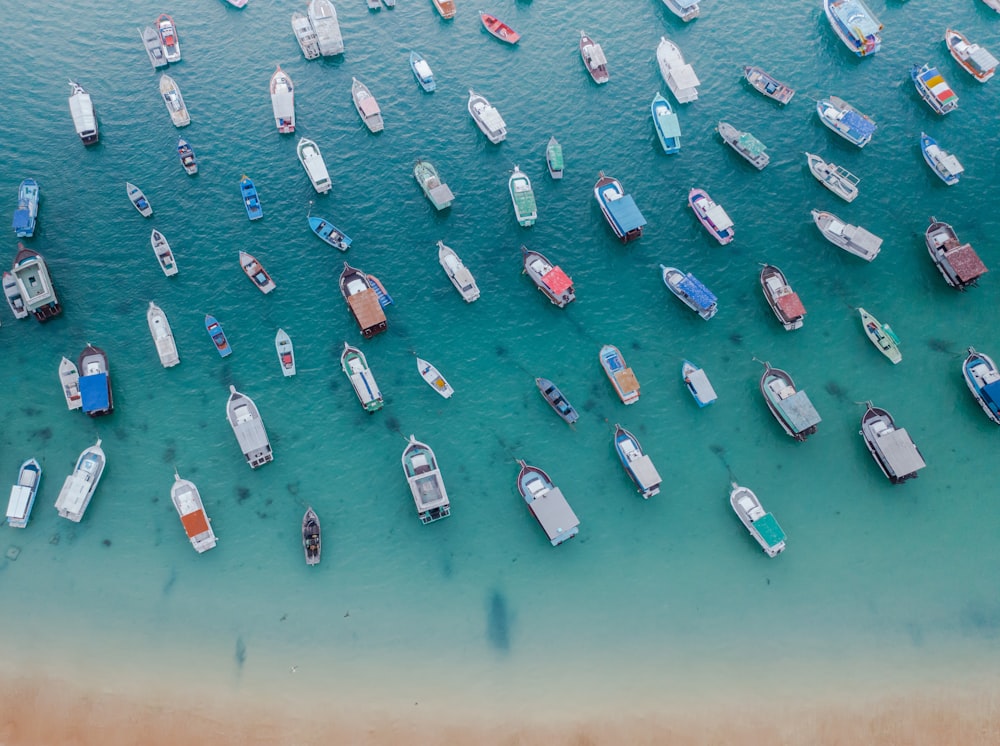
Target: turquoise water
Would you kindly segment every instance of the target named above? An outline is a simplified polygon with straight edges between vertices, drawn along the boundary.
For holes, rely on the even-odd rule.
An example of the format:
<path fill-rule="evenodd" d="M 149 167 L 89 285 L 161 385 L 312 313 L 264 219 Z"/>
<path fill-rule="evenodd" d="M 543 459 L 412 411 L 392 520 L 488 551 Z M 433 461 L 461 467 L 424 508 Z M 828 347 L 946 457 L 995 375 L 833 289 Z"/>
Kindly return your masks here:
<path fill-rule="evenodd" d="M 927 257 L 922 235 L 931 214 L 952 224 L 996 268 L 993 125 L 1000 113 L 993 82 L 981 86 L 951 61 L 941 38 L 949 25 L 998 53 L 1000 17 L 980 4 L 871 3 L 886 25 L 881 53 L 856 60 L 830 31 L 818 2 L 704 3 L 702 18 L 682 25 L 659 2 L 495 3 L 490 9 L 524 35 L 516 49 L 488 38 L 470 4 L 444 23 L 427 0 L 401 0 L 394 10 L 371 14 L 360 0 L 337 3 L 346 49 L 343 59 L 305 61 L 290 30 L 289 15 L 305 4 L 255 1 L 239 12 L 220 2 L 176 1 L 169 8 L 143 1 L 122 10 L 91 2 L 72 15 L 52 5 L 7 8 L 0 50 L 10 89 L 0 131 L 7 149 L 0 170 L 12 215 L 19 181 L 31 175 L 42 185 L 39 229 L 26 243 L 44 253 L 65 311 L 44 327 L 3 313 L 2 473 L 12 482 L 23 459 L 38 457 L 45 473 L 29 528 L 3 530 L 0 546 L 20 548 L 16 561 L 0 559 L 4 615 L 34 631 L 17 644 L 50 662 L 123 675 L 141 663 L 153 677 L 168 677 L 196 657 L 218 690 L 270 683 L 293 668 L 341 695 L 369 691 L 376 704 L 446 703 L 464 696 L 497 713 L 500 694 L 528 712 L 565 696 L 567 711 L 629 697 L 643 705 L 700 681 L 706 689 L 751 676 L 761 657 L 776 662 L 763 681 L 807 681 L 816 665 L 872 679 L 939 663 L 948 673 L 996 657 L 1000 618 L 994 582 L 998 556 L 994 512 L 996 430 L 967 393 L 959 367 L 969 344 L 998 357 L 996 277 L 961 295 L 946 286 Z M 680 107 L 683 149 L 677 157 L 661 154 L 648 107 L 662 83 L 654 57 L 660 35 L 676 40 L 702 81 L 699 101 Z M 895 488 L 877 470 L 857 433 L 865 399 L 889 410 L 911 434 L 929 464 L 916 480 Z M 515 492 L 516 457 L 547 469 L 582 520 L 580 537 L 553 550 Z M 95 421 L 64 408 L 56 367 L 91 342 L 109 352 L 115 413 Z M 180 132 L 170 124 L 136 30 L 164 9 L 177 21 L 184 61 L 171 66 L 194 122 Z M 823 416 L 817 435 L 800 444 L 784 435 L 760 398 L 756 357 L 789 371 Z M 434 447 L 452 500 L 450 519 L 419 524 L 399 458 L 409 433 Z M 395 298 L 385 335 L 362 341 L 336 286 L 343 259 L 380 277 Z M 81 525 L 59 519 L 51 505 L 78 454 L 100 435 L 109 467 Z M 256 399 L 274 446 L 275 461 L 254 472 L 246 466 L 224 416 L 229 383 Z M 750 485 L 788 533 L 788 550 L 773 561 L 763 555 L 728 507 L 729 482 Z M 624 247 L 614 239 L 591 194 L 599 169 L 620 179 L 649 221 L 644 237 Z M 198 485 L 221 543 L 205 556 L 192 551 L 168 497 L 174 468 Z M 635 432 L 665 478 L 661 495 L 643 502 L 623 472 L 611 444 L 616 421 Z M 520 244 L 543 251 L 574 278 L 578 300 L 562 311 L 548 304 L 520 271 Z M 809 310 L 804 329 L 788 334 L 776 323 L 758 288 L 759 263 L 781 266 Z M 824 208 L 885 238 L 881 255 L 869 265 L 822 240 L 808 214 Z M 879 122 L 872 144 L 859 151 L 818 123 L 813 101 L 833 93 Z M 669 296 L 660 279 L 660 262 L 692 271 L 719 296 L 720 313 L 706 323 Z M 383 412 L 366 415 L 337 362 L 345 339 L 362 347 L 387 400 Z M 911 87 L 909 65 L 935 62 L 961 98 L 959 111 L 935 116 Z M 706 188 L 736 221 L 736 241 L 720 248 L 685 207 L 691 186 Z M 615 397 L 596 359 L 605 342 L 619 346 L 642 384 L 642 400 L 627 409 Z M 859 174 L 861 196 L 848 206 L 821 187 L 805 168 L 806 150 Z M 101 143 L 84 149 L 68 117 L 66 77 L 77 79 L 94 96 Z M 722 145 L 712 129 L 720 118 L 752 132 L 768 146 L 772 164 L 759 173 Z M 296 83 L 297 135 L 277 134 L 266 86 L 277 62 Z M 902 340 L 903 363 L 893 367 L 864 338 L 854 309 L 860 305 L 891 324 Z M 437 265 L 436 240 L 452 245 L 478 280 L 483 297 L 467 306 Z M 469 87 L 486 95 L 508 121 L 508 141 L 490 146 L 465 112 Z M 917 140 L 925 129 L 967 169 L 959 186 L 945 187 L 922 162 Z M 161 369 L 144 319 L 151 299 L 169 316 L 183 362 Z M 317 198 L 294 155 L 299 134 L 318 142 L 337 187 Z M 515 163 L 533 180 L 540 218 L 530 230 L 516 226 L 506 180 Z M 437 214 L 411 177 L 418 156 L 432 160 L 457 197 L 452 209 Z M 784 109 L 745 88 L 740 69 L 757 63 L 798 90 Z M 370 136 L 350 102 L 351 76 L 363 79 L 380 102 L 387 129 Z M 685 356 L 705 367 L 720 398 L 699 411 L 678 378 Z M 298 524 L 310 504 L 325 527 L 323 561 L 317 569 L 303 565 Z M 347 255 L 331 251 L 307 230 L 309 201 L 355 240 Z M 580 28 L 604 45 L 612 81 L 594 86 L 576 52 Z M 553 379 L 582 414 L 573 428 L 550 411 L 532 383 L 538 375 Z M 240 248 L 257 255 L 279 287 L 263 297 L 238 269 Z M 165 233 L 178 259 L 179 276 L 164 278 L 148 244 L 152 226 Z M 414 352 L 436 364 L 457 392 L 443 401 L 416 374 Z M 299 375 L 283 379 L 272 344 L 279 325 L 294 339 Z M 266 218 L 248 223 L 237 188 L 243 172 L 257 183 Z M 407 66 L 409 49 L 420 50 L 436 73 L 437 92 L 423 94 Z M 235 353 L 222 361 L 203 329 L 206 312 L 221 320 Z M 561 183 L 546 176 L 543 148 L 555 133 L 568 162 Z M 201 172 L 187 177 L 173 152 L 179 133 L 195 147 Z M 126 178 L 144 189 L 156 213 L 144 221 L 124 197 Z M 7 233 L 4 263 L 12 260 L 17 241 Z"/>

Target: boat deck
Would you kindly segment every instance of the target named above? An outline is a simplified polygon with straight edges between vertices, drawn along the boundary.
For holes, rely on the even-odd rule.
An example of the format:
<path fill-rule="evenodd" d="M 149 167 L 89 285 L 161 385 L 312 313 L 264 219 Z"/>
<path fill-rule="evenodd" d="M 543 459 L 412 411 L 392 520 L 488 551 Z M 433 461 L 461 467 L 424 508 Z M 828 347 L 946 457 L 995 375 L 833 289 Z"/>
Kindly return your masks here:
<path fill-rule="evenodd" d="M 752 523 L 752 524 L 766 544 L 770 547 L 774 547 L 786 541 L 786 535 L 771 513 L 765 513 L 764 515 Z"/>
<path fill-rule="evenodd" d="M 961 283 L 968 284 L 987 272 L 988 270 L 978 255 L 970 244 L 964 244 L 945 252 L 946 261 L 950 264 L 956 276 Z"/>
<path fill-rule="evenodd" d="M 796 433 L 800 433 L 817 424 L 822 420 L 804 391 L 797 391 L 789 397 L 779 401 L 778 405 L 789 424 Z"/>
<path fill-rule="evenodd" d="M 555 546 L 570 538 L 579 532 L 579 520 L 558 487 L 552 487 L 540 496 L 534 498 L 529 506 L 534 516 L 545 532 L 551 544 Z"/>
<path fill-rule="evenodd" d="M 920 453 L 905 429 L 884 430 L 884 423 L 875 423 L 872 429 L 878 449 L 892 474 L 897 477 L 906 477 L 927 466 Z M 883 424 L 883 428 L 879 429 L 878 424 Z"/>
<path fill-rule="evenodd" d="M 605 198 L 604 203 L 616 226 L 623 235 L 642 229 L 646 224 L 644 217 L 631 196 L 626 194 L 614 199 Z"/>

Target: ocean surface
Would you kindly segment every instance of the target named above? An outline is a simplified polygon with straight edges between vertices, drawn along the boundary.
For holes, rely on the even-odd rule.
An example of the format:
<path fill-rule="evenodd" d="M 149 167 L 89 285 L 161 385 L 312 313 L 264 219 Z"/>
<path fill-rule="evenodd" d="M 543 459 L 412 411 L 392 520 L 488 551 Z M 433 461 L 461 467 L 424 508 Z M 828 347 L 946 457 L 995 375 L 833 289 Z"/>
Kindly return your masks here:
<path fill-rule="evenodd" d="M 0 580 L 5 658 L 88 677 L 138 675 L 221 693 L 311 691 L 404 713 L 419 705 L 465 717 L 569 715 L 743 689 L 804 694 L 988 669 L 999 657 L 997 430 L 967 392 L 960 366 L 970 344 L 1000 360 L 996 126 L 1000 82 L 978 83 L 950 58 L 942 40 L 949 26 L 1000 55 L 1000 17 L 979 2 L 870 2 L 885 25 L 883 50 L 869 60 L 853 57 L 830 30 L 818 0 L 704 1 L 700 19 L 684 25 L 657 0 L 497 1 L 487 8 L 523 34 L 515 48 L 488 37 L 467 0 L 444 22 L 428 0 L 400 0 L 394 10 L 369 11 L 362 0 L 337 0 L 345 55 L 305 61 L 288 22 L 305 2 L 253 0 L 241 11 L 219 0 L 106 3 L 79 0 L 67 5 L 6 3 L 0 39 L 6 105 L 0 119 L 3 221 L 11 219 L 21 178 L 35 177 L 43 194 L 33 247 L 44 254 L 65 312 L 44 326 L 1 311 L 0 481 L 11 484 L 26 457 L 42 463 L 42 485 L 28 529 L 0 528 Z M 702 82 L 698 101 L 680 106 L 681 154 L 662 154 L 648 109 L 657 90 L 670 97 L 654 58 L 661 35 L 676 41 Z M 864 400 L 890 410 L 928 462 L 918 479 L 893 487 L 878 470 L 858 433 Z M 62 355 L 75 359 L 88 341 L 108 351 L 116 411 L 101 419 L 66 410 L 56 370 Z M 582 520 L 578 538 L 553 549 L 516 492 L 517 458 L 546 469 Z M 166 10 L 176 19 L 184 60 L 169 67 L 192 114 L 189 128 L 172 127 L 137 31 Z M 764 406 L 759 359 L 789 371 L 823 417 L 817 433 L 802 444 L 786 436 Z M 922 236 L 931 214 L 952 224 L 992 271 L 965 294 L 947 287 L 928 257 Z M 434 448 L 453 506 L 448 520 L 420 524 L 399 461 L 410 433 Z M 379 277 L 394 297 L 386 333 L 364 341 L 337 288 L 343 260 Z M 52 506 L 79 453 L 100 436 L 109 465 L 81 524 L 59 518 Z M 257 401 L 274 449 L 274 463 L 248 468 L 224 415 L 230 383 Z M 788 550 L 773 560 L 763 554 L 728 506 L 730 482 L 751 486 L 788 534 Z M 641 239 L 623 246 L 608 229 L 592 193 L 599 170 L 620 179 L 649 222 Z M 168 496 L 175 470 L 198 485 L 220 544 L 202 556 L 191 549 Z M 661 494 L 644 502 L 624 473 L 611 444 L 615 422 L 635 432 L 664 479 Z M 563 310 L 550 305 L 521 272 L 521 244 L 541 251 L 573 277 L 578 299 Z M 804 329 L 784 332 L 764 300 L 757 278 L 763 261 L 781 267 L 808 309 Z M 834 93 L 877 120 L 873 142 L 859 150 L 819 123 L 814 100 Z M 869 264 L 823 240 L 809 215 L 823 208 L 884 238 L 881 254 Z M 660 263 L 692 271 L 720 298 L 717 317 L 703 322 L 664 289 Z M 338 364 L 345 340 L 362 348 L 386 398 L 383 411 L 365 414 Z M 940 118 L 917 96 L 907 70 L 918 62 L 936 64 L 962 100 L 957 111 Z M 685 205 L 690 187 L 705 187 L 735 220 L 736 241 L 719 247 Z M 605 343 L 619 346 L 643 388 L 635 406 L 621 405 L 597 361 Z M 848 205 L 823 188 L 806 169 L 806 150 L 861 176 L 859 199 Z M 68 111 L 69 77 L 91 92 L 100 123 L 100 144 L 81 146 Z M 759 173 L 721 143 L 713 128 L 722 118 L 766 143 L 772 163 Z M 267 84 L 277 63 L 294 79 L 297 133 L 277 134 Z M 437 240 L 451 245 L 476 277 L 483 297 L 466 305 L 437 264 Z M 960 184 L 947 188 L 923 163 L 917 141 L 924 130 L 965 165 Z M 507 141 L 490 145 L 465 111 L 470 87 L 488 97 L 508 123 Z M 183 362 L 163 370 L 145 323 L 149 300 L 167 312 Z M 416 158 L 431 159 L 457 197 L 451 209 L 436 213 L 411 176 Z M 532 178 L 540 217 L 533 228 L 516 225 L 506 183 L 515 164 Z M 893 367 L 865 338 L 855 309 L 862 305 L 899 335 L 904 361 Z M 299 135 L 318 142 L 336 187 L 317 197 L 294 154 Z M 757 63 L 798 91 L 786 108 L 764 98 L 742 82 L 742 65 Z M 352 76 L 365 82 L 381 104 L 386 131 L 370 135 L 350 101 Z M 299 521 L 309 505 L 321 516 L 325 549 L 319 567 L 304 566 Z M 700 410 L 679 380 L 684 357 L 704 367 L 720 399 Z M 581 28 L 604 46 L 612 79 L 595 86 L 577 53 Z M 310 206 L 354 238 L 345 255 L 315 239 L 306 222 Z M 581 414 L 567 427 L 537 393 L 535 376 L 552 378 Z M 256 254 L 278 285 L 265 297 L 240 272 L 238 250 Z M 164 278 L 148 244 L 154 226 L 168 237 L 181 272 Z M 456 391 L 444 401 L 419 378 L 413 354 L 435 363 Z M 278 326 L 295 342 L 298 375 L 284 379 L 273 348 Z M 266 217 L 249 223 L 237 188 L 242 173 L 255 179 Z M 429 60 L 438 90 L 421 92 L 407 64 L 411 48 Z M 235 352 L 220 360 L 203 327 L 205 313 L 220 319 Z M 565 179 L 549 179 L 543 153 L 552 134 L 564 145 Z M 193 144 L 201 171 L 187 177 L 174 154 L 178 134 Z M 144 220 L 124 196 L 126 179 L 142 187 L 156 212 Z M 7 226 L 0 264 L 8 268 L 18 243 Z"/>

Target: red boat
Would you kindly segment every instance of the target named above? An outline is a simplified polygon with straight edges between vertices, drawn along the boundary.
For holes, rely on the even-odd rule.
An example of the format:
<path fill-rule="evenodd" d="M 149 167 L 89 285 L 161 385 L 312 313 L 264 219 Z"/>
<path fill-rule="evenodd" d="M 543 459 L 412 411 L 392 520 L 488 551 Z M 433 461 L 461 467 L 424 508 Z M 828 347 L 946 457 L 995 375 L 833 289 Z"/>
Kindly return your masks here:
<path fill-rule="evenodd" d="M 481 21 L 488 32 L 501 41 L 511 44 L 516 44 L 520 38 L 520 34 L 494 16 L 480 11 Z"/>

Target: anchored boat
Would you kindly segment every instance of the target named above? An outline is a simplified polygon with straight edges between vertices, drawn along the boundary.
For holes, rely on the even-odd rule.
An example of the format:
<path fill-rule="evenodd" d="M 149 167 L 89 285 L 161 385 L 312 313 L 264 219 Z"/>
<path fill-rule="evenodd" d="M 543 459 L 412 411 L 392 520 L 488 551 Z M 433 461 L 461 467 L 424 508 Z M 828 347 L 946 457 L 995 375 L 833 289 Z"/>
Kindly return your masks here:
<path fill-rule="evenodd" d="M 360 270 L 351 266 L 344 262 L 344 268 L 340 277 L 339 284 L 341 292 L 364 337 L 369 338 L 387 329 L 387 322 L 383 307 L 375 290 L 370 286 L 367 275 Z"/>
<path fill-rule="evenodd" d="M 847 48 L 860 57 L 871 56 L 880 50 L 881 42 L 880 32 L 884 26 L 862 0 L 824 0 L 824 10 L 831 27 Z"/>
<path fill-rule="evenodd" d="M 815 224 L 827 240 L 846 251 L 870 262 L 878 255 L 883 240 L 861 227 L 852 225 L 845 222 L 832 213 L 815 209 L 810 212 Z"/>
<path fill-rule="evenodd" d="M 932 260 L 947 283 L 953 288 L 964 291 L 967 287 L 976 285 L 979 278 L 988 271 L 981 259 L 970 244 L 960 242 L 952 226 L 942 221 L 938 221 L 932 215 L 929 226 L 925 232 L 925 243 Z"/>
<path fill-rule="evenodd" d="M 769 164 L 769 156 L 766 152 L 766 146 L 751 134 L 737 129 L 725 121 L 718 121 L 717 131 L 725 143 L 757 169 L 761 170 Z"/>
<path fill-rule="evenodd" d="M 774 100 L 783 105 L 788 104 L 796 92 L 791 87 L 779 81 L 758 66 L 744 66 L 743 71 L 745 80 L 756 90 L 765 96 Z"/>
<path fill-rule="evenodd" d="M 2 277 L 2 285 L 4 294 L 10 308 L 16 319 L 22 319 L 27 318 L 28 314 L 16 280 L 13 274 L 9 271 L 4 271 Z"/>
<path fill-rule="evenodd" d="M 692 310 L 705 320 L 711 319 L 717 312 L 717 297 L 691 273 L 685 273 L 676 268 L 660 265 L 664 284 L 673 294 Z"/>
<path fill-rule="evenodd" d="M 910 71 L 911 78 L 919 94 L 930 107 L 938 114 L 944 115 L 958 108 L 958 97 L 935 67 L 928 64 L 922 66 L 914 65 Z"/>
<path fill-rule="evenodd" d="M 561 145 L 553 135 L 548 142 L 546 148 L 546 165 L 552 179 L 563 179 L 564 164 L 563 153 Z"/>
<path fill-rule="evenodd" d="M 297 147 L 297 155 L 311 182 L 317 193 L 323 194 L 329 192 L 332 188 L 332 183 L 325 162 L 319 149 L 315 142 L 307 138 L 300 138 Z"/>
<path fill-rule="evenodd" d="M 626 472 L 637 488 L 642 497 L 646 499 L 659 493 L 662 479 L 652 462 L 649 456 L 645 454 L 638 440 L 631 432 L 617 424 L 613 440 L 616 451 Z"/>
<path fill-rule="evenodd" d="M 942 181 L 949 186 L 957 183 L 965 169 L 956 157 L 940 148 L 936 140 L 922 131 L 920 138 L 920 145 L 922 154 L 926 163 Z"/>
<path fill-rule="evenodd" d="M 71 113 L 76 131 L 84 145 L 90 145 L 98 142 L 99 135 L 95 109 L 90 94 L 85 91 L 83 87 L 70 79 L 71 94 L 68 100 Z"/>
<path fill-rule="evenodd" d="M 517 43 L 520 38 L 520 34 L 494 16 L 490 14 L 480 11 L 479 15 L 484 28 L 493 36 L 501 41 L 512 45 Z"/>
<path fill-rule="evenodd" d="M 536 385 L 542 395 L 556 413 L 568 424 L 572 424 L 578 420 L 579 416 L 576 410 L 564 396 L 557 386 L 548 379 L 539 377 L 534 380 Z"/>
<path fill-rule="evenodd" d="M 699 0 L 663 0 L 664 4 L 672 13 L 683 21 L 688 22 L 692 21 L 700 15 Z"/>
<path fill-rule="evenodd" d="M 304 14 L 300 12 L 294 12 L 291 17 L 291 25 L 297 41 L 303 54 L 307 60 L 318 58 L 321 54 L 320 50 L 318 37 L 308 17 Z"/>
<path fill-rule="evenodd" d="M 79 372 L 75 364 L 66 357 L 62 357 L 58 370 L 61 383 L 68 410 L 80 409 L 82 406 L 82 399 L 79 386 Z"/>
<path fill-rule="evenodd" d="M 32 458 L 23 462 L 20 467 L 17 481 L 12 487 L 6 513 L 6 522 L 13 528 L 25 528 L 29 519 L 36 497 L 41 475 L 41 468 L 36 459 Z"/>
<path fill-rule="evenodd" d="M 251 398 L 237 391 L 234 385 L 230 385 L 230 394 L 226 405 L 227 418 L 247 462 L 254 469 L 273 460 L 272 449 L 259 411 Z"/>
<path fill-rule="evenodd" d="M 441 181 L 438 171 L 430 161 L 418 159 L 414 167 L 413 173 L 416 180 L 427 198 L 437 210 L 442 210 L 450 206 L 454 200 L 454 196 L 447 184 Z"/>
<path fill-rule="evenodd" d="M 183 168 L 189 176 L 198 173 L 198 167 L 195 155 L 193 150 L 187 141 L 180 137 L 177 146 L 177 153 Z"/>
<path fill-rule="evenodd" d="M 848 141 L 860 147 L 864 147 L 870 140 L 877 126 L 871 118 L 862 113 L 845 101 L 832 95 L 826 98 L 818 100 L 816 106 L 820 119 L 825 126 Z"/>
<path fill-rule="evenodd" d="M 140 35 L 150 62 L 154 70 L 169 65 L 165 55 L 158 31 L 151 26 L 147 26 L 143 29 L 139 30 Z"/>
<path fill-rule="evenodd" d="M 486 98 L 470 89 L 467 107 L 470 115 L 483 134 L 494 144 L 498 144 L 506 139 L 507 131 L 505 122 L 495 107 L 491 105 Z"/>
<path fill-rule="evenodd" d="M 656 51 L 659 69 L 664 80 L 679 103 L 686 103 L 696 100 L 698 96 L 697 88 L 700 82 L 691 65 L 685 62 L 683 55 L 677 45 L 662 36 Z"/>
<path fill-rule="evenodd" d="M 276 333 L 275 338 L 275 344 L 276 352 L 283 375 L 287 377 L 296 375 L 296 368 L 294 352 L 294 347 L 288 334 L 283 329 L 279 328 Z"/>
<path fill-rule="evenodd" d="M 806 152 L 808 167 L 813 176 L 824 186 L 839 197 L 850 203 L 858 196 L 859 191 L 857 185 L 860 179 L 848 170 L 831 162 L 827 162 L 817 155 Z"/>
<path fill-rule="evenodd" d="M 453 395 L 454 391 L 450 384 L 445 380 L 436 367 L 427 361 L 416 356 L 417 369 L 421 376 L 430 387 L 444 398 L 449 398 Z"/>
<path fill-rule="evenodd" d="M 480 297 L 480 292 L 473 276 L 455 252 L 441 241 L 437 241 L 439 262 L 454 286 L 466 302 L 472 303 Z"/>
<path fill-rule="evenodd" d="M 765 362 L 765 370 L 760 380 L 760 390 L 771 413 L 788 435 L 799 441 L 803 441 L 810 435 L 814 434 L 821 419 L 805 392 L 796 390 L 791 376 L 783 370 L 771 367 L 769 363 Z"/>
<path fill-rule="evenodd" d="M 331 0 L 310 0 L 307 8 L 308 18 L 316 36 L 316 43 L 320 53 L 324 56 L 334 56 L 344 53 L 344 44 L 335 8 Z"/>
<path fill-rule="evenodd" d="M 291 78 L 278 65 L 275 72 L 271 75 L 269 86 L 273 112 L 275 123 L 279 133 L 292 133 L 295 129 L 294 94 L 294 88 Z"/>
<path fill-rule="evenodd" d="M 31 314 L 40 322 L 44 322 L 62 313 L 62 307 L 58 300 L 47 266 L 41 254 L 31 249 L 26 248 L 19 241 L 18 248 L 11 270 L 16 289 L 26 312 Z M 16 300 L 12 299 L 12 290 L 5 281 L 5 294 L 13 309 L 17 307 Z"/>
<path fill-rule="evenodd" d="M 221 325 L 215 317 L 210 315 L 206 315 L 205 320 L 206 329 L 210 336 L 220 357 L 226 357 L 232 353 L 232 350 Z"/>
<path fill-rule="evenodd" d="M 165 313 L 154 302 L 150 301 L 147 313 L 147 322 L 161 365 L 166 368 L 179 364 L 180 361 L 172 331 Z"/>
<path fill-rule="evenodd" d="M 522 252 L 524 272 L 529 276 L 539 290 L 549 298 L 550 302 L 562 308 L 575 299 L 575 292 L 571 278 L 567 276 L 559 266 L 553 266 L 546 257 L 539 252 L 528 249 L 522 245 Z"/>
<path fill-rule="evenodd" d="M 922 455 L 905 429 L 896 427 L 894 420 L 886 410 L 875 407 L 868 401 L 866 411 L 862 417 L 860 434 L 873 458 L 887 478 L 895 485 L 918 476 L 917 471 L 927 466 Z"/>
<path fill-rule="evenodd" d="M 686 387 L 700 408 L 708 405 L 716 401 L 717 395 L 703 370 L 688 360 L 683 360 L 681 374 Z"/>
<path fill-rule="evenodd" d="M 793 330 L 801 328 L 806 311 L 798 295 L 791 288 L 781 270 L 772 265 L 764 264 L 760 274 L 760 283 L 766 299 L 776 317 L 786 330 Z"/>
<path fill-rule="evenodd" d="M 348 250 L 353 240 L 324 218 L 309 216 L 308 220 L 311 230 L 322 240 L 326 243 L 342 252 Z"/>
<path fill-rule="evenodd" d="M 102 476 L 107 461 L 101 446 L 102 441 L 99 437 L 95 444 L 85 449 L 80 455 L 71 474 L 67 477 L 56 500 L 55 506 L 59 515 L 74 522 L 80 522 L 90 503 Z"/>
<path fill-rule="evenodd" d="M 311 566 L 318 565 L 321 559 L 321 526 L 317 515 L 310 505 L 305 513 L 302 520 L 302 539 L 304 555 L 307 566 Z"/>
<path fill-rule="evenodd" d="M 144 217 L 150 217 L 153 212 L 152 208 L 142 190 L 130 182 L 126 182 L 126 187 L 127 195 L 130 201 L 140 214 Z"/>
<path fill-rule="evenodd" d="M 665 154 L 677 154 L 680 150 L 680 129 L 678 117 L 666 99 L 658 91 L 651 104 L 651 113 L 657 137 Z"/>
<path fill-rule="evenodd" d="M 881 352 L 894 364 L 898 364 L 902 358 L 899 348 L 899 339 L 889 325 L 881 322 L 863 308 L 858 308 L 863 329 L 866 335 L 875 347 Z"/>
<path fill-rule="evenodd" d="M 191 119 L 178 86 L 174 80 L 168 74 L 163 74 L 160 79 L 159 88 L 163 101 L 175 127 L 183 127 L 190 124 Z"/>
<path fill-rule="evenodd" d="M 579 520 L 561 492 L 545 471 L 538 467 L 528 465 L 524 460 L 518 459 L 517 462 L 521 468 L 517 478 L 518 491 L 526 503 L 530 511 L 544 531 L 552 546 L 557 546 L 579 534 Z"/>
<path fill-rule="evenodd" d="M 378 103 L 367 86 L 356 78 L 352 78 L 352 99 L 359 114 L 366 127 L 373 133 L 383 131 L 384 123 Z"/>
<path fill-rule="evenodd" d="M 214 548 L 217 543 L 217 539 L 205 510 L 199 491 L 193 482 L 181 478 L 175 469 L 175 481 L 171 488 L 171 499 L 180 518 L 186 534 L 193 547 L 199 554 Z"/>
<path fill-rule="evenodd" d="M 255 257 L 247 252 L 243 251 L 239 251 L 239 262 L 242 269 L 246 275 L 262 293 L 267 294 L 274 290 L 276 285 L 269 274 Z"/>
<path fill-rule="evenodd" d="M 349 380 L 364 410 L 371 413 L 383 408 L 383 398 L 363 352 L 345 342 L 344 347 L 340 360 L 342 369 Z"/>
<path fill-rule="evenodd" d="M 959 65 L 981 83 L 987 82 L 995 73 L 997 67 L 1000 63 L 993 55 L 979 45 L 971 42 L 962 33 L 952 29 L 947 29 L 945 33 L 945 41 L 950 53 Z"/>
<path fill-rule="evenodd" d="M 446 489 L 432 449 L 427 444 L 417 441 L 412 434 L 401 456 L 402 467 L 414 501 L 419 518 L 425 524 L 450 516 L 450 504 Z"/>
<path fill-rule="evenodd" d="M 515 164 L 514 170 L 508 181 L 508 187 L 518 223 L 523 227 L 530 227 L 537 221 L 537 208 L 530 180 Z"/>
<path fill-rule="evenodd" d="M 82 410 L 91 417 L 96 417 L 110 414 L 114 410 L 110 375 L 107 355 L 101 348 L 88 344 L 81 353 L 78 359 L 77 366 L 79 373 L 79 378 L 78 382 L 81 395 Z"/>
<path fill-rule="evenodd" d="M 415 51 L 411 51 L 409 57 L 409 62 L 412 72 L 418 83 L 425 92 L 433 92 L 436 88 L 436 84 L 432 70 L 423 56 Z"/>
<path fill-rule="evenodd" d="M 599 171 L 599 178 L 594 187 L 594 195 L 607 222 L 612 228 L 616 236 L 624 242 L 628 242 L 641 236 L 646 223 L 644 217 L 635 203 L 631 195 L 626 194 L 620 181 Z"/>
<path fill-rule="evenodd" d="M 21 182 L 18 193 L 18 205 L 14 213 L 12 226 L 16 236 L 20 238 L 33 236 L 36 226 L 39 201 L 39 185 L 34 179 L 28 178 Z"/>
<path fill-rule="evenodd" d="M 606 58 L 601 45 L 597 43 L 582 30 L 579 45 L 579 50 L 584 63 L 590 75 L 595 83 L 602 84 L 608 82 L 609 76 Z"/>
<path fill-rule="evenodd" d="M 753 491 L 734 482 L 730 494 L 730 502 L 733 509 L 744 525 L 768 556 L 773 558 L 785 549 L 786 541 L 786 535 L 771 513 L 765 512 L 759 500 Z"/>
<path fill-rule="evenodd" d="M 181 51 L 175 23 L 170 15 L 163 13 L 156 20 L 156 26 L 161 42 L 166 60 L 172 64 L 181 60 Z"/>
<path fill-rule="evenodd" d="M 963 374 L 968 388 L 987 416 L 995 423 L 1000 425 L 1000 372 L 992 358 L 984 353 L 977 352 L 973 347 L 969 347 L 967 357 L 963 363 Z"/>
<path fill-rule="evenodd" d="M 263 218 L 263 211 L 256 188 L 253 181 L 249 177 L 244 174 L 241 178 L 240 183 L 241 195 L 250 221 Z"/>
<path fill-rule="evenodd" d="M 165 237 L 158 230 L 154 229 L 151 232 L 151 245 L 157 260 L 162 270 L 166 276 L 172 276 L 177 274 L 179 270 L 176 263 L 175 257 Z"/>
<path fill-rule="evenodd" d="M 721 245 L 726 245 L 734 239 L 734 224 L 730 217 L 722 207 L 713 200 L 705 190 L 698 188 L 693 188 L 689 191 L 688 203 L 701 224 Z"/>
<path fill-rule="evenodd" d="M 599 358 L 602 367 L 620 399 L 624 404 L 629 405 L 638 401 L 640 394 L 640 386 L 631 368 L 626 363 L 619 349 L 615 345 L 606 344 L 600 349 Z"/>

